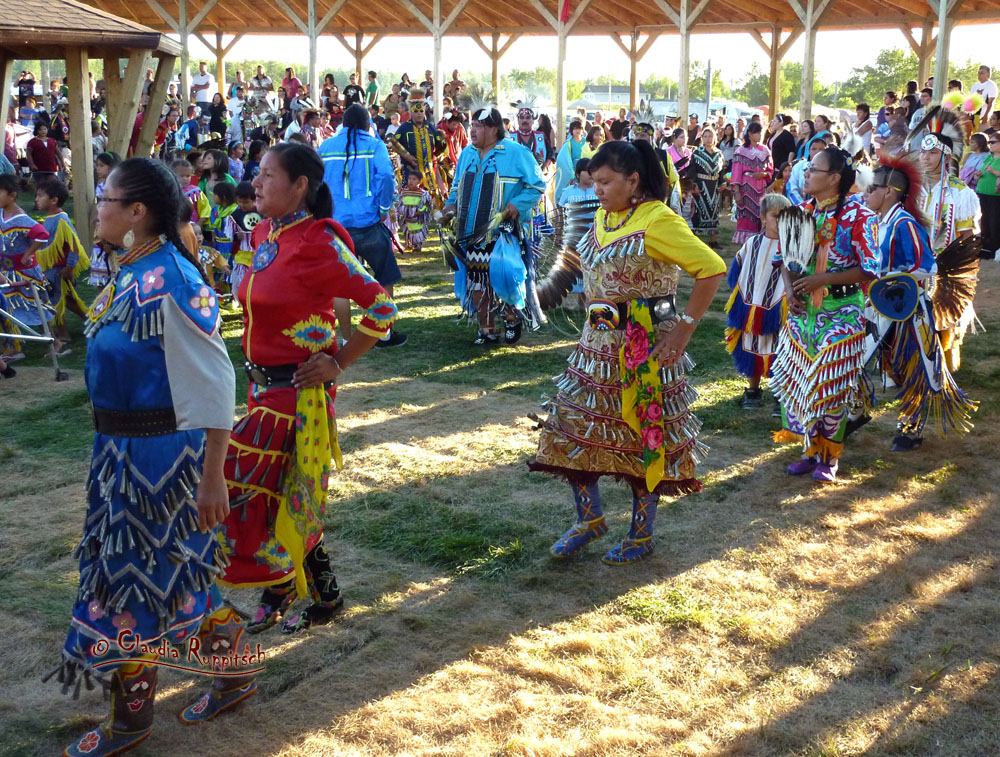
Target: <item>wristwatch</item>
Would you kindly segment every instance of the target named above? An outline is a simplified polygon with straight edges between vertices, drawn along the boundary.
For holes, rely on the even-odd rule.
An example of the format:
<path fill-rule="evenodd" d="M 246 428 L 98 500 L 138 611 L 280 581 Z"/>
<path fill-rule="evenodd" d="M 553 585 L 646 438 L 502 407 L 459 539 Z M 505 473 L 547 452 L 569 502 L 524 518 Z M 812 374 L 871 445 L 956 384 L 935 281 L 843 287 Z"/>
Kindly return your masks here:
<path fill-rule="evenodd" d="M 696 319 L 686 313 L 682 313 L 680 316 L 680 320 L 690 325 L 694 326 L 700 323 L 700 319 Z"/>

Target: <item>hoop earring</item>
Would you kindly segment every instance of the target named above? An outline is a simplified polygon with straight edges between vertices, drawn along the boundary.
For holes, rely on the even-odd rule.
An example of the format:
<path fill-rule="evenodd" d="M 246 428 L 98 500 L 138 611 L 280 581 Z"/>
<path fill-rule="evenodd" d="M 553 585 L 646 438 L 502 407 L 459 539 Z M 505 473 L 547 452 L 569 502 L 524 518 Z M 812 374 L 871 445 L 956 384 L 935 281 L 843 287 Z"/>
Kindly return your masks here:
<path fill-rule="evenodd" d="M 135 242 L 135 237 L 134 230 L 130 228 L 123 237 L 123 245 L 125 249 L 131 249 Z"/>

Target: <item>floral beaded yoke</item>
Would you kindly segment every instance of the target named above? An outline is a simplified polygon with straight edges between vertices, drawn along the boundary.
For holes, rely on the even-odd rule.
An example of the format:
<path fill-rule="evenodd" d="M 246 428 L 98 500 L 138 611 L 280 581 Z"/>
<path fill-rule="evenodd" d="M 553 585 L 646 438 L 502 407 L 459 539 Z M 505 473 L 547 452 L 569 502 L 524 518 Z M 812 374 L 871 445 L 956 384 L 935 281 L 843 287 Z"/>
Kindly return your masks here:
<path fill-rule="evenodd" d="M 659 201 L 642 203 L 620 228 L 604 231 L 620 223 L 626 214 L 597 212 L 593 229 L 579 245 L 590 318 L 563 374 L 555 378 L 558 394 L 544 403 L 550 415 L 543 421 L 537 456 L 529 468 L 559 474 L 573 480 L 592 480 L 607 474 L 626 480 L 641 490 L 671 494 L 700 490 L 694 468 L 704 457 L 708 448 L 696 438 L 701 424 L 688 409 L 696 395 L 685 374 L 694 364 L 686 354 L 673 368 L 661 368 L 649 356 L 657 338 L 677 325 L 674 318 L 653 324 L 649 300 L 675 294 L 680 268 L 696 278 L 707 278 L 725 273 L 724 262 L 693 235 L 685 222 Z M 627 302 L 626 323 L 621 323 L 619 305 Z"/>

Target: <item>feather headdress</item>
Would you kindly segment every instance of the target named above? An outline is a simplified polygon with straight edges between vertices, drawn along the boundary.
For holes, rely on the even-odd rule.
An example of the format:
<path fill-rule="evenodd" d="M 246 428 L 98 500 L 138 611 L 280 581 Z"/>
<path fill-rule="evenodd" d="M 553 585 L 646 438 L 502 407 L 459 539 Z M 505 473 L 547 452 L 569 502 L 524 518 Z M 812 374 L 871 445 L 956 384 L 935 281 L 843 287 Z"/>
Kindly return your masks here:
<path fill-rule="evenodd" d="M 656 130 L 656 116 L 649 104 L 643 103 L 633 112 L 636 119 L 636 124 L 632 130 L 633 136 L 639 134 L 646 134 L 651 138 L 655 136 Z"/>
<path fill-rule="evenodd" d="M 655 126 L 656 120 L 656 116 L 652 108 L 646 103 L 642 103 L 633 111 L 637 124 L 646 124 L 651 126 Z"/>
<path fill-rule="evenodd" d="M 915 140 L 919 142 L 921 149 L 926 150 L 940 149 L 945 155 L 953 156 L 957 159 L 961 157 L 964 151 L 965 143 L 965 132 L 960 122 L 960 115 L 939 105 L 930 109 L 923 118 L 910 132 L 904 144 L 904 148 L 908 150 L 910 146 Z"/>
<path fill-rule="evenodd" d="M 864 143 L 862 138 L 856 134 L 855 130 L 848 114 L 845 110 L 840 110 L 842 134 L 840 144 L 840 148 L 851 156 L 852 160 L 858 157 L 864 150 Z"/>
<path fill-rule="evenodd" d="M 985 101 L 981 95 L 974 93 L 968 95 L 957 91 L 948 93 L 942 101 L 942 105 L 945 109 L 955 111 L 961 111 L 971 118 L 974 114 L 980 111 Z"/>
<path fill-rule="evenodd" d="M 885 176 L 884 184 L 893 190 L 900 191 L 903 197 L 903 209 L 914 217 L 920 224 L 929 229 L 929 223 L 923 211 L 919 198 L 923 176 L 921 170 L 912 154 L 905 153 L 899 156 L 882 155 L 876 173 Z"/>
<path fill-rule="evenodd" d="M 469 113 L 475 113 L 482 110 L 496 107 L 496 97 L 494 92 L 485 90 L 481 85 L 475 83 L 465 87 L 454 102 L 462 112 Z"/>
<path fill-rule="evenodd" d="M 520 118 L 523 113 L 527 113 L 534 119 L 537 99 L 534 95 L 527 95 L 510 106 L 516 108 L 518 118 Z"/>

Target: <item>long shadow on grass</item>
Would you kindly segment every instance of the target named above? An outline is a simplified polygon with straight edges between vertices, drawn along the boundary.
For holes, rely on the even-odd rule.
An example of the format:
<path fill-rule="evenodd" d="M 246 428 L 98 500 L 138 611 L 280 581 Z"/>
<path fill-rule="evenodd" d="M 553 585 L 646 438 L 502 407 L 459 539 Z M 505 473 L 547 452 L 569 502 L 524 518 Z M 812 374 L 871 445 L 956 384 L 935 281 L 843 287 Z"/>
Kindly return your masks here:
<path fill-rule="evenodd" d="M 991 576 L 999 504 L 993 491 L 967 488 L 966 497 L 988 497 L 987 505 L 954 536 L 923 542 L 873 576 L 846 590 L 841 590 L 819 616 L 801 628 L 769 657 L 769 680 L 801 666 L 807 667 L 846 651 L 851 659 L 850 672 L 832 677 L 831 685 L 757 730 L 745 733 L 725 754 L 784 754 L 812 748 L 820 751 L 836 741 L 836 735 L 849 733 L 851 724 L 877 712 L 901 706 L 901 712 L 865 754 L 986 754 L 983 744 L 997 745 L 1000 733 L 997 719 L 972 718 L 978 727 L 991 721 L 989 731 L 957 733 L 941 721 L 959 716 L 949 707 L 939 708 L 939 718 L 924 718 L 919 733 L 898 725 L 919 705 L 935 695 L 936 682 L 945 671 L 954 672 L 964 665 L 997 664 L 997 654 L 967 642 L 963 629 L 980 624 L 995 624 L 998 616 L 980 617 L 968 607 L 970 593 L 995 588 L 995 577 Z M 917 588 L 942 576 L 956 565 L 983 560 L 987 563 L 972 582 L 962 581 L 930 602 L 921 601 Z M 940 485 L 889 516 L 893 524 L 906 524 L 921 514 L 947 512 L 953 505 L 943 504 Z M 873 644 L 871 636 L 875 624 L 894 623 L 887 637 Z M 918 639 L 924 649 L 915 654 L 911 646 Z M 930 648 L 936 652 L 930 657 L 918 657 Z"/>
<path fill-rule="evenodd" d="M 987 694 L 998 689 L 993 676 L 982 677 L 967 703 L 955 702 L 937 688 L 945 675 L 957 674 L 949 686 L 963 686 L 961 668 L 994 670 L 1000 658 L 994 647 L 983 647 L 986 631 L 998 623 L 995 543 L 1000 503 L 995 490 L 993 464 L 981 456 L 981 443 L 974 438 L 945 443 L 930 439 L 928 456 L 946 451 L 947 458 L 902 459 L 899 466 L 877 459 L 857 473 L 859 494 L 872 498 L 899 487 L 901 470 L 908 465 L 925 472 L 923 479 L 937 483 L 905 506 L 887 514 L 887 523 L 878 529 L 884 538 L 899 530 L 910 531 L 919 544 L 869 578 L 839 593 L 818 615 L 770 654 L 768 681 L 800 667 L 810 667 L 827 658 L 851 658 L 850 672 L 833 676 L 830 685 L 783 714 L 742 735 L 724 754 L 731 755 L 753 754 L 826 753 L 857 721 L 899 708 L 864 754 L 995 754 L 1000 748 L 1000 722 L 995 716 L 997 705 Z M 959 532 L 944 538 L 921 536 L 920 519 L 948 515 L 976 498 L 987 502 Z M 950 581 L 954 585 L 929 601 L 923 598 L 935 580 L 948 583 L 947 571 L 976 564 L 978 574 L 971 580 Z M 807 509 L 822 507 L 822 494 Z M 995 417 L 981 414 L 977 421 L 984 424 Z M 920 717 L 911 718 L 917 709 L 924 710 Z M 860 443 L 871 449 L 872 438 Z"/>

